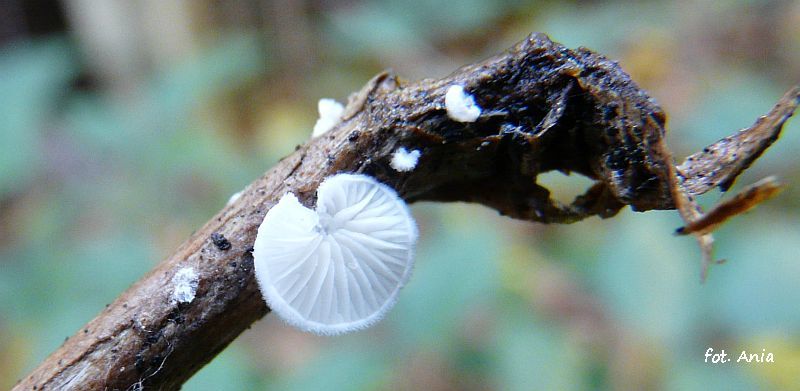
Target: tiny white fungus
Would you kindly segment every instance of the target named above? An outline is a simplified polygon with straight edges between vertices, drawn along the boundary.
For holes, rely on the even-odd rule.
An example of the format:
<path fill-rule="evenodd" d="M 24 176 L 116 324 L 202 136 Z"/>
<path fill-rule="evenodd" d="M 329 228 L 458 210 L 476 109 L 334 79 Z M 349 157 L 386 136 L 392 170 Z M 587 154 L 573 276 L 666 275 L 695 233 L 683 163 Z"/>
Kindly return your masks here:
<path fill-rule="evenodd" d="M 449 87 L 445 96 L 445 106 L 448 116 L 452 119 L 459 122 L 475 122 L 481 114 L 482 110 L 476 103 L 473 96 L 465 92 L 464 87 L 455 83 Z"/>
<path fill-rule="evenodd" d="M 395 170 L 399 172 L 408 172 L 413 170 L 416 166 L 421 153 L 419 150 L 413 150 L 409 152 L 406 148 L 400 147 L 392 154 L 392 158 L 390 162 L 390 166 Z"/>
<path fill-rule="evenodd" d="M 319 99 L 318 106 L 319 118 L 313 128 L 312 137 L 317 137 L 327 132 L 341 122 L 341 118 L 345 108 L 342 104 L 333 99 L 327 98 Z"/>
<path fill-rule="evenodd" d="M 380 320 L 396 301 L 399 291 L 407 282 L 413 266 L 413 251 L 417 236 L 416 225 L 405 203 L 393 189 L 366 175 L 338 174 L 328 178 L 318 187 L 316 211 L 302 205 L 293 193 L 287 193 L 270 209 L 259 227 L 253 250 L 255 274 L 265 300 L 271 309 L 287 323 L 305 331 L 323 335 L 336 335 L 368 327 Z"/>
<path fill-rule="evenodd" d="M 229 199 L 226 204 L 226 206 L 229 206 L 236 202 L 241 196 L 244 190 L 242 190 L 231 195 Z"/>
<path fill-rule="evenodd" d="M 171 280 L 174 287 L 172 296 L 172 300 L 177 303 L 190 303 L 195 297 L 199 281 L 198 276 L 194 269 L 191 267 L 183 267 L 175 273 Z"/>

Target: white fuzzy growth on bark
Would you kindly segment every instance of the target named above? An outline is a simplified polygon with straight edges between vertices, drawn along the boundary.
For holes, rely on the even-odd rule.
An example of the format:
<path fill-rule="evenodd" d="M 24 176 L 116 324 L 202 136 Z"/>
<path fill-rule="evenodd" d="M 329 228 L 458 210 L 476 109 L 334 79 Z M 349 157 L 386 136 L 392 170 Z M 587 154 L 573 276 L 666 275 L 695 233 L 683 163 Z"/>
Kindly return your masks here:
<path fill-rule="evenodd" d="M 408 172 L 413 170 L 417 165 L 421 152 L 418 150 L 413 150 L 409 152 L 406 148 L 400 147 L 393 153 L 390 165 L 393 169 L 399 172 Z"/>
<path fill-rule="evenodd" d="M 174 287 L 172 296 L 172 300 L 177 303 L 188 303 L 194 300 L 199 281 L 198 275 L 192 267 L 185 267 L 178 270 L 171 280 Z"/>

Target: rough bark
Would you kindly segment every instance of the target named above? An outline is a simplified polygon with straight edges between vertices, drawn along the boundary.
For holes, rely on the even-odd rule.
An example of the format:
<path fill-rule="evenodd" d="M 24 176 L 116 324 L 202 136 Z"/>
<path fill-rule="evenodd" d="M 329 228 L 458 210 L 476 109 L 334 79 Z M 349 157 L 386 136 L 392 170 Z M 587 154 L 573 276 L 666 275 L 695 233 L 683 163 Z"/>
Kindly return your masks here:
<path fill-rule="evenodd" d="M 627 204 L 638 211 L 679 208 L 688 223 L 702 217 L 691 197 L 720 185 L 724 190 L 777 136 L 800 99 L 797 87 L 788 93 L 772 113 L 741 134 L 730 136 L 748 147 L 734 148 L 724 139 L 708 148 L 719 153 L 692 157 L 703 165 L 695 165 L 689 160 L 678 168 L 664 144 L 665 114 L 615 63 L 586 49 L 570 50 L 536 33 L 501 55 L 463 68 L 443 79 L 404 84 L 389 72 L 378 75 L 350 99 L 341 124 L 322 136 L 309 141 L 247 187 L 238 199 L 214 216 L 173 254 L 135 284 L 73 336 L 17 385 L 14 389 L 176 389 L 250 325 L 268 313 L 253 276 L 252 247 L 258 226 L 266 213 L 286 192 L 294 192 L 306 205 L 313 205 L 316 188 L 325 177 L 340 172 L 364 173 L 392 186 L 409 202 L 421 200 L 477 202 L 511 217 L 547 223 L 570 223 L 592 215 L 611 217 Z M 549 198 L 549 191 L 535 182 L 538 174 L 553 170 L 584 175 L 596 181 L 594 186 L 568 206 Z M 484 111 L 474 124 L 452 121 L 445 111 L 444 94 L 451 84 L 462 84 Z M 185 304 L 175 300 L 174 274 L 187 266 L 198 275 L 195 297 Z M 389 165 L 392 153 L 401 146 L 423 152 L 415 171 L 398 174 Z"/>

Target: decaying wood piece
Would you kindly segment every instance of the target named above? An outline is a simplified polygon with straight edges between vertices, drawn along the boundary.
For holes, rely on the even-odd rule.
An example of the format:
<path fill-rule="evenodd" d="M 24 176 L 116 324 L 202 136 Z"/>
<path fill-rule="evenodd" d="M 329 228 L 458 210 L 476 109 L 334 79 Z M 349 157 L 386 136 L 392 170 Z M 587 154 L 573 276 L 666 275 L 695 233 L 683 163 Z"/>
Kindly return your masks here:
<path fill-rule="evenodd" d="M 249 186 L 237 200 L 217 214 L 172 255 L 134 285 L 58 349 L 14 389 L 176 389 L 253 322 L 268 313 L 254 280 L 251 251 L 259 222 L 283 194 L 290 191 L 310 207 L 319 182 L 328 176 L 342 171 L 368 174 L 393 187 L 405 200 L 462 201 L 481 203 L 511 217 L 547 223 L 570 223 L 593 215 L 611 217 L 627 204 L 637 211 L 678 208 L 689 224 L 703 217 L 691 198 L 715 186 L 727 187 L 777 137 L 783 123 L 798 104 L 798 88 L 789 93 L 773 111 L 751 128 L 731 137 L 739 146 L 723 140 L 709 148 L 719 152 L 691 156 L 692 161 L 676 168 L 664 141 L 665 114 L 614 62 L 586 49 L 570 50 L 536 33 L 499 56 L 463 68 L 443 79 L 404 84 L 390 73 L 379 74 L 349 100 L 342 123 L 324 135 L 310 140 Z M 596 183 L 568 206 L 551 199 L 548 189 L 536 183 L 537 175 L 553 170 L 582 174 Z M 476 123 L 455 122 L 446 115 L 444 99 L 448 86 L 461 84 L 483 110 Z M 414 171 L 399 173 L 390 167 L 391 154 L 400 147 L 423 152 Z M 698 236 L 710 260 L 710 236 L 702 229 Z M 193 276 L 189 282 L 177 276 Z"/>
<path fill-rule="evenodd" d="M 731 187 L 737 177 L 777 139 L 784 123 L 792 116 L 800 101 L 800 86 L 795 86 L 784 95 L 768 114 L 759 118 L 753 125 L 721 140 L 688 157 L 677 168 L 682 187 L 687 194 L 694 195 L 702 194 L 716 187 L 725 192 Z"/>

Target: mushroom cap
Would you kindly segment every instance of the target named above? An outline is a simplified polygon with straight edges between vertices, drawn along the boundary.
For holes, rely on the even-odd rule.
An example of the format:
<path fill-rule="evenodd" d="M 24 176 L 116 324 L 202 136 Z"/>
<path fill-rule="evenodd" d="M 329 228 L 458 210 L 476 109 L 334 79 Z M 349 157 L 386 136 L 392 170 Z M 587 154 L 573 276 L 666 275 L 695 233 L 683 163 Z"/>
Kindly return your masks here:
<path fill-rule="evenodd" d="M 328 178 L 318 187 L 316 211 L 304 207 L 293 193 L 286 193 L 268 213 L 259 227 L 253 250 L 255 273 L 265 299 L 270 308 L 286 322 L 305 331 L 326 335 L 334 335 L 368 327 L 380 320 L 396 301 L 399 291 L 409 278 L 413 265 L 413 251 L 417 236 L 416 225 L 405 203 L 393 189 L 366 175 L 338 174 Z"/>
<path fill-rule="evenodd" d="M 330 130 L 341 122 L 341 117 L 344 112 L 345 107 L 340 103 L 333 99 L 327 98 L 323 98 L 319 100 L 318 105 L 319 118 L 315 124 L 312 131 L 312 138 L 320 136 Z"/>

